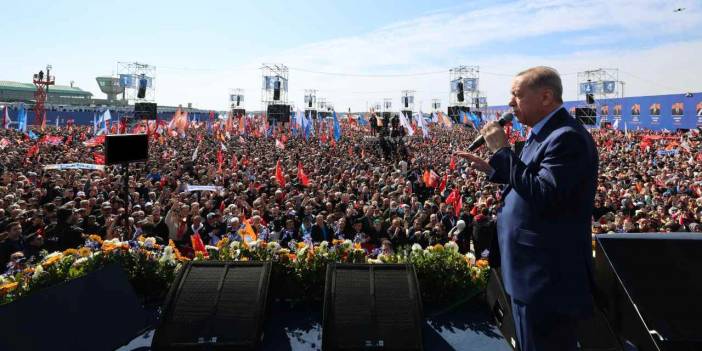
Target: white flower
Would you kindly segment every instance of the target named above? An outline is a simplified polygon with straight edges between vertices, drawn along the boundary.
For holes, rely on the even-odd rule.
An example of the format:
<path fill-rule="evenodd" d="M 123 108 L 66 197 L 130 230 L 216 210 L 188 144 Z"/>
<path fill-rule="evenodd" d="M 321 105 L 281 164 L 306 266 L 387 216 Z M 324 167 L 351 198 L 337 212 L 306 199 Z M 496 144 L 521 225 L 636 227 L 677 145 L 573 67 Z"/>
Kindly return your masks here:
<path fill-rule="evenodd" d="M 267 249 L 272 252 L 277 252 L 280 248 L 280 246 L 278 242 L 272 241 L 267 243 Z"/>
<path fill-rule="evenodd" d="M 342 246 L 344 249 L 348 249 L 352 247 L 353 246 L 353 242 L 351 240 L 347 239 L 343 241 Z"/>
<path fill-rule="evenodd" d="M 74 268 L 75 267 L 79 267 L 88 261 L 88 258 L 84 257 L 82 257 L 78 259 L 73 263 Z"/>
<path fill-rule="evenodd" d="M 322 251 L 326 251 L 328 249 L 329 243 L 328 241 L 322 241 L 319 245 L 320 250 Z"/>
<path fill-rule="evenodd" d="M 164 249 L 162 257 L 159 260 L 160 263 L 174 263 L 175 261 L 175 257 L 173 249 L 171 246 L 166 246 Z"/>
<path fill-rule="evenodd" d="M 261 241 L 259 240 L 253 240 L 249 242 L 248 243 L 248 244 L 252 249 L 258 247 L 261 243 Z"/>
<path fill-rule="evenodd" d="M 147 248 L 153 248 L 156 243 L 156 239 L 152 237 L 151 237 L 144 239 L 144 246 Z"/>
<path fill-rule="evenodd" d="M 230 250 L 237 250 L 239 247 L 241 242 L 234 240 L 230 243 L 229 248 L 230 246 Z"/>
<path fill-rule="evenodd" d="M 422 248 L 420 244 L 416 243 L 414 243 L 411 248 L 411 249 L 413 253 L 419 253 L 417 252 L 422 251 Z"/>
<path fill-rule="evenodd" d="M 219 248 L 215 247 L 217 246 L 206 245 L 205 248 L 208 252 L 210 250 L 219 251 Z"/>
<path fill-rule="evenodd" d="M 37 264 L 39 265 L 36 265 L 34 272 L 32 276 L 32 280 L 36 280 L 39 279 L 44 272 L 44 270 L 41 264 Z"/>
<path fill-rule="evenodd" d="M 444 246 L 447 251 L 454 252 L 458 252 L 459 248 L 457 244 L 453 241 L 449 241 Z"/>
<path fill-rule="evenodd" d="M 476 259 L 475 255 L 471 252 L 469 252 L 465 254 L 466 258 L 468 258 L 469 262 L 471 266 L 475 265 Z"/>
<path fill-rule="evenodd" d="M 369 259 L 366 261 L 370 264 L 382 264 L 383 262 L 379 259 Z"/>
<path fill-rule="evenodd" d="M 234 259 L 238 258 L 240 254 L 241 251 L 238 249 L 234 250 L 232 250 L 231 253 L 231 258 Z"/>

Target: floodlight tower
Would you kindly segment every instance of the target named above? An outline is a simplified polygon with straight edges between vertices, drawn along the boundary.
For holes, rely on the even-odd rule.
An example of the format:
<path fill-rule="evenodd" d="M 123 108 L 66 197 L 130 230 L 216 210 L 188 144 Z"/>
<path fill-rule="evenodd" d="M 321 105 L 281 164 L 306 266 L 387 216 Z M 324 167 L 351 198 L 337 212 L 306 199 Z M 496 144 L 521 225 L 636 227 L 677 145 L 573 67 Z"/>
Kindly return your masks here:
<path fill-rule="evenodd" d="M 45 127 L 46 121 L 46 116 L 45 103 L 47 99 L 47 94 L 50 86 L 55 84 L 55 77 L 51 75 L 52 65 L 46 65 L 46 74 L 41 70 L 33 76 L 33 82 L 36 88 L 36 90 L 34 94 L 36 102 L 34 109 L 35 113 L 35 124 L 40 125 L 42 129 Z"/>

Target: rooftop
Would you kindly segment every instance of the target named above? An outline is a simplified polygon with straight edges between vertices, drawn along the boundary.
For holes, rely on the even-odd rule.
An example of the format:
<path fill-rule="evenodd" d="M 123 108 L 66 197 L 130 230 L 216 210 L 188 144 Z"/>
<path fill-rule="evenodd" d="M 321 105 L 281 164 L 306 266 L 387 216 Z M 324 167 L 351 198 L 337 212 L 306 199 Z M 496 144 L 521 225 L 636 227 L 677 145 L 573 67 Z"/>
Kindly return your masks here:
<path fill-rule="evenodd" d="M 0 90 L 27 91 L 35 92 L 36 88 L 33 84 L 28 83 L 24 83 L 9 81 L 4 81 L 0 80 Z M 52 92 L 66 94 L 83 95 L 87 95 L 92 96 L 92 93 L 83 90 L 77 87 L 74 87 L 62 85 L 54 85 L 49 88 L 49 92 Z"/>

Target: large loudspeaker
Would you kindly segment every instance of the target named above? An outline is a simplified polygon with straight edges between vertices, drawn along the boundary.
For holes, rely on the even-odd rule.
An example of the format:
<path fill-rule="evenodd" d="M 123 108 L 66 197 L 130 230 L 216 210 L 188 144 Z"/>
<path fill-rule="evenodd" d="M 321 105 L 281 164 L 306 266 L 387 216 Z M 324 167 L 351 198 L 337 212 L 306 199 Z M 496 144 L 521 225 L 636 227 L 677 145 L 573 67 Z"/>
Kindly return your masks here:
<path fill-rule="evenodd" d="M 264 317 L 268 303 L 268 293 L 270 284 L 271 262 L 190 262 L 184 267 L 170 289 L 164 308 L 162 323 L 156 330 L 152 345 L 152 350 L 199 350 L 203 349 L 214 350 L 255 350 L 260 347 L 263 330 Z"/>
<path fill-rule="evenodd" d="M 329 264 L 327 270 L 323 316 L 323 325 L 322 346 L 324 350 L 402 350 L 423 350 L 422 331 L 423 318 L 420 293 L 415 271 L 412 265 Z"/>
<path fill-rule="evenodd" d="M 578 121 L 585 125 L 592 126 L 596 125 L 596 109 L 587 107 L 584 108 L 580 107 L 575 107 L 575 116 Z"/>
<path fill-rule="evenodd" d="M 511 306 L 511 300 L 504 290 L 501 275 L 498 269 L 491 269 L 486 292 L 488 305 L 493 315 L 496 324 L 509 344 L 516 350 L 518 350 L 516 333 Z"/>
<path fill-rule="evenodd" d="M 509 344 L 514 350 L 518 350 L 516 331 L 512 312 L 511 297 L 506 294 L 499 269 L 492 268 L 490 274 L 486 294 L 488 305 L 493 315 L 496 324 Z M 622 350 L 616 337 L 609 325 L 603 313 L 599 308 L 595 308 L 591 317 L 580 321 L 576 332 L 581 351 L 620 351 Z"/>
<path fill-rule="evenodd" d="M 587 93 L 586 96 L 586 100 L 587 104 L 594 104 L 595 102 L 594 95 L 591 93 Z"/>
<path fill-rule="evenodd" d="M 457 87 L 458 91 L 457 94 L 457 99 L 459 102 L 463 102 L 464 100 L 464 85 L 462 81 L 457 83 Z"/>
<path fill-rule="evenodd" d="M 120 135 L 107 135 L 105 138 L 105 164 L 108 165 L 119 164 L 144 161 L 148 160 L 148 134 L 122 134 Z"/>
<path fill-rule="evenodd" d="M 118 264 L 110 264 L 104 268 L 73 280 L 41 289 L 6 305 L 0 306 L 0 329 L 2 333 L 0 340 L 0 350 L 113 350 L 127 343 L 147 328 L 147 317 L 140 305 L 126 274 Z"/>
<path fill-rule="evenodd" d="M 702 280 L 699 275 L 702 270 L 702 238 L 699 234 L 685 233 L 616 234 L 598 235 L 595 264 L 595 279 L 600 292 L 600 299 L 606 316 L 620 340 L 634 346 L 636 350 L 702 350 Z"/>
<path fill-rule="evenodd" d="M 290 121 L 290 105 L 283 105 L 271 104 L 273 105 L 268 105 L 267 110 L 267 117 L 270 122 L 274 121 L 278 123 L 286 123 Z"/>
<path fill-rule="evenodd" d="M 235 117 L 241 116 L 245 116 L 246 114 L 246 110 L 241 108 L 234 108 L 232 111 L 232 115 Z"/>
<path fill-rule="evenodd" d="M 460 115 L 459 112 L 461 111 L 465 113 L 467 113 L 471 111 L 470 107 L 464 106 L 449 106 L 448 109 L 448 115 L 454 122 L 459 123 L 460 123 L 459 119 Z"/>
<path fill-rule="evenodd" d="M 137 98 L 143 99 L 144 97 L 145 99 L 146 89 L 148 84 L 148 80 L 144 78 L 140 78 L 138 81 L 138 87 Z"/>
<path fill-rule="evenodd" d="M 274 89 L 273 100 L 276 101 L 280 100 L 280 85 L 281 85 L 280 81 L 275 81 L 274 84 Z"/>
<path fill-rule="evenodd" d="M 157 120 L 157 103 L 140 102 L 136 102 L 134 106 L 134 117 L 138 119 L 153 120 Z"/>

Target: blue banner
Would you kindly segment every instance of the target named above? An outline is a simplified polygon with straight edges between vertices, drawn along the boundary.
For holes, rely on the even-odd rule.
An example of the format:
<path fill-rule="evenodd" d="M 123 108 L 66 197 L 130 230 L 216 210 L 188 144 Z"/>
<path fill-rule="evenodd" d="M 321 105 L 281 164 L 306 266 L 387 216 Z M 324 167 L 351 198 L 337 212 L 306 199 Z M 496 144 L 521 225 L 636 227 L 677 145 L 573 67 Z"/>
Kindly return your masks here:
<path fill-rule="evenodd" d="M 629 97 L 603 100 L 596 101 L 597 118 L 602 122 L 607 122 L 617 126 L 617 128 L 623 130 L 626 124 L 629 131 L 638 129 L 675 131 L 677 129 L 690 129 L 702 127 L 702 92 L 687 94 L 677 94 Z M 573 115 L 576 107 L 589 107 L 584 101 L 566 101 L 563 106 Z M 500 114 L 512 109 L 507 105 L 490 107 L 486 113 Z M 618 119 L 619 123 L 615 123 Z"/>

